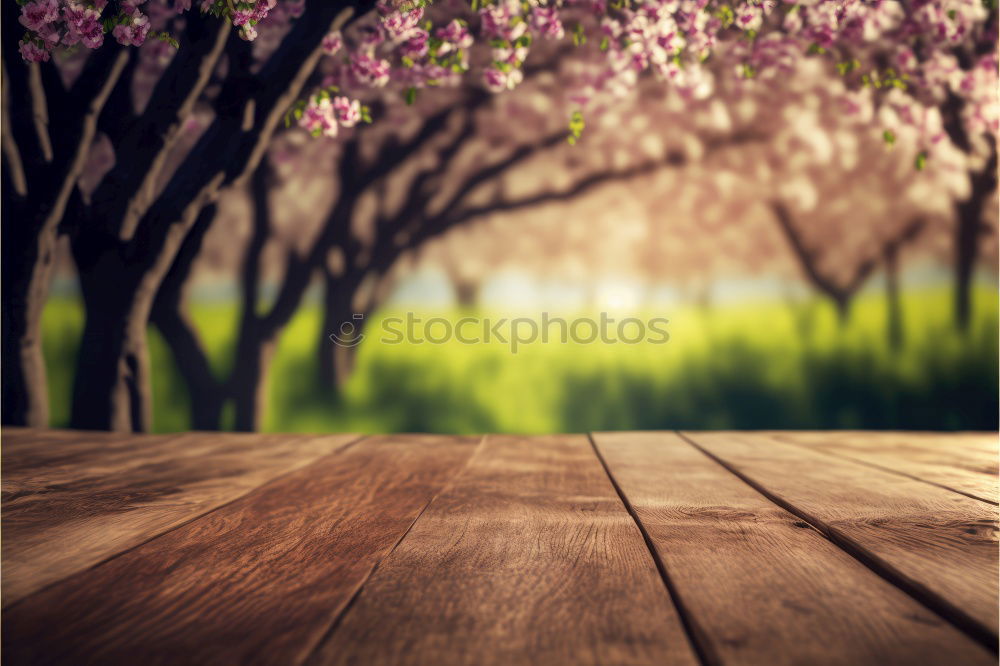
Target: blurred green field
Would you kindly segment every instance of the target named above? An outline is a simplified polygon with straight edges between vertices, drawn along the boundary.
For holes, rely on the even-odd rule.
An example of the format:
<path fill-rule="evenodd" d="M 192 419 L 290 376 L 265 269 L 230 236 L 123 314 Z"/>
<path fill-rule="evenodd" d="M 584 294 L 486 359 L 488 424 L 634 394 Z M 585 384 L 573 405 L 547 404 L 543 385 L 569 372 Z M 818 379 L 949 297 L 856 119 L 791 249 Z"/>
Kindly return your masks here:
<path fill-rule="evenodd" d="M 998 424 L 998 312 L 996 287 L 982 285 L 975 294 L 975 323 L 964 337 L 952 327 L 950 293 L 944 289 L 911 290 L 904 295 L 906 345 L 894 354 L 887 345 L 885 303 L 877 292 L 865 293 L 854 306 L 849 324 L 840 327 L 831 308 L 821 303 L 791 305 L 768 303 L 650 313 L 670 319 L 667 344 L 529 344 L 513 355 L 506 344 L 382 344 L 370 333 L 379 331 L 379 319 L 368 322 L 368 338 L 359 348 L 356 371 L 340 397 L 318 389 L 316 374 L 321 315 L 315 306 L 303 307 L 281 338 L 270 377 L 266 431 L 440 432 L 445 433 L 508 432 L 535 433 L 622 429 L 827 428 L 994 430 Z M 81 305 L 69 297 L 53 297 L 43 317 L 45 353 L 49 371 L 53 426 L 64 427 L 68 420 L 72 370 L 82 324 Z M 187 394 L 161 337 L 151 328 L 150 342 L 154 379 L 155 431 L 187 430 Z M 201 303 L 191 310 L 217 371 L 230 365 L 236 307 Z M 452 311 L 436 314 L 453 320 L 467 313 Z"/>

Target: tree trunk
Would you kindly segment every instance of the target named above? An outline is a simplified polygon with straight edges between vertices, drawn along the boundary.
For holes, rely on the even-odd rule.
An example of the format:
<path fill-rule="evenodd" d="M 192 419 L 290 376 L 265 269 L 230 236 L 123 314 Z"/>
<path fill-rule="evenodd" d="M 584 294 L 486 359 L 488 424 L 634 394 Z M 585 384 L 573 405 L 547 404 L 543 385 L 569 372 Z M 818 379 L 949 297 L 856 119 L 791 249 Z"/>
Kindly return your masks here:
<path fill-rule="evenodd" d="M 361 342 L 360 338 L 367 312 L 354 313 L 353 303 L 360 280 L 350 275 L 338 277 L 326 273 L 324 277 L 324 299 L 323 322 L 318 347 L 319 372 L 318 378 L 321 389 L 335 393 L 342 390 L 353 370 L 357 344 Z M 362 318 L 354 318 L 357 313 Z"/>
<path fill-rule="evenodd" d="M 148 354 L 146 344 L 146 329 L 153 293 L 141 276 L 113 261 L 106 261 L 80 273 L 86 316 L 74 381 L 71 427 L 82 429 L 144 432 L 150 429 L 152 412 Z"/>
<path fill-rule="evenodd" d="M 848 326 L 850 319 L 851 306 L 853 298 L 853 294 L 841 293 L 832 296 L 836 308 L 838 324 L 842 329 Z"/>
<path fill-rule="evenodd" d="M 889 348 L 894 352 L 902 349 L 904 342 L 904 334 L 902 310 L 898 278 L 898 248 L 891 244 L 885 248 L 884 255 L 888 325 L 887 328 Z"/>
<path fill-rule="evenodd" d="M 221 382 L 213 374 L 211 365 L 198 337 L 194 326 L 185 313 L 185 294 L 193 264 L 200 251 L 204 237 L 215 217 L 216 205 L 210 204 L 203 209 L 184 241 L 154 300 L 151 316 L 151 321 L 158 329 L 169 347 L 180 375 L 185 383 L 190 403 L 190 414 L 191 426 L 198 430 L 217 430 L 221 428 L 221 413 L 227 396 Z"/>
<path fill-rule="evenodd" d="M 462 308 L 472 308 L 478 303 L 479 285 L 475 280 L 461 279 L 456 279 L 453 283 L 457 305 Z"/>
<path fill-rule="evenodd" d="M 954 305 L 955 324 L 959 331 L 968 331 L 972 316 L 972 281 L 978 250 L 978 237 L 980 232 L 982 204 L 971 199 L 958 204 L 955 237 L 955 287 Z"/>
<path fill-rule="evenodd" d="M 241 341 L 237 348 L 237 354 L 230 378 L 230 390 L 235 402 L 235 430 L 247 432 L 259 432 L 264 421 L 268 385 L 267 378 L 276 345 L 276 336 L 268 335 L 259 324 L 251 324 L 241 328 Z"/>
<path fill-rule="evenodd" d="M 18 231 L 20 225 L 27 226 L 17 207 L 8 203 L 3 206 L 6 219 L 2 223 L 4 231 L 2 239 L 4 278 L 1 282 L 3 306 L 0 310 L 0 326 L 2 334 L 2 420 L 3 424 L 36 427 L 46 427 L 50 424 L 45 365 L 41 341 L 41 316 L 53 273 L 57 235 L 54 228 L 24 239 Z"/>

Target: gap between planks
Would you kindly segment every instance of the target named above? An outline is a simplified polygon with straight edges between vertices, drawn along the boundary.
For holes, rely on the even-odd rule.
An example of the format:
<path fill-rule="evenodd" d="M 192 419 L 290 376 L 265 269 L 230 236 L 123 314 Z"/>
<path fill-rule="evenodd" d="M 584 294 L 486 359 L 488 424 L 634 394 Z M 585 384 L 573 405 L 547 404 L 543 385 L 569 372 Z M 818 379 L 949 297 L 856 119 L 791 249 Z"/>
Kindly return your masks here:
<path fill-rule="evenodd" d="M 995 654 L 999 651 L 996 636 L 992 634 L 963 609 L 917 581 L 910 579 L 890 562 L 886 562 L 866 549 L 864 545 L 854 542 L 850 537 L 841 535 L 823 520 L 796 506 L 720 457 L 701 445 L 685 432 L 676 431 L 680 437 L 751 487 L 773 503 L 805 521 L 836 545 L 867 567 L 874 573 L 901 590 L 946 621 L 978 642 Z M 848 464 L 862 464 L 849 458 L 842 458 Z M 784 444 L 794 445 L 782 440 Z"/>
<path fill-rule="evenodd" d="M 340 625 L 343 619 L 356 602 L 366 584 L 378 570 L 379 566 L 393 553 L 410 533 L 417 523 L 434 501 L 453 486 L 457 478 L 466 470 L 482 449 L 488 435 L 482 435 L 479 439 L 473 452 L 462 467 L 442 486 L 420 510 L 411 522 L 383 557 L 376 561 L 365 577 L 358 583 L 347 601 L 340 610 L 332 619 L 328 627 L 309 650 L 302 663 L 309 663 L 324 644 L 329 641 Z"/>
<path fill-rule="evenodd" d="M 592 432 L 587 434 L 590 445 L 624 507 L 641 533 L 647 549 L 659 573 L 663 583 L 677 611 L 686 634 L 700 662 L 706 666 L 715 666 L 722 663 L 711 644 L 707 639 L 707 634 L 684 603 L 665 566 L 646 528 L 611 471 L 607 462 L 597 446 Z"/>
<path fill-rule="evenodd" d="M 824 447 L 813 446 L 797 439 L 778 433 L 771 435 L 779 441 L 811 451 L 848 461 L 885 472 L 894 474 L 960 494 L 975 500 L 996 506 L 1000 506 L 1000 502 L 976 494 L 968 491 L 915 474 L 863 459 L 849 453 L 830 450 Z"/>

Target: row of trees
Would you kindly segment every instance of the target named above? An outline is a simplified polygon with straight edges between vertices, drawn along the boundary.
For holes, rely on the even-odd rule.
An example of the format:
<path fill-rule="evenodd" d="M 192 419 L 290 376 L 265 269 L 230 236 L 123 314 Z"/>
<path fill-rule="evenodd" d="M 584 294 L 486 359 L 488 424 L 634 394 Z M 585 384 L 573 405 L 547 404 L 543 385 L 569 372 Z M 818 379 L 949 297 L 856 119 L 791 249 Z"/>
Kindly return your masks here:
<path fill-rule="evenodd" d="M 569 104 L 601 104 L 652 72 L 672 80 L 680 101 L 710 96 L 713 80 L 738 69 L 744 78 L 780 81 L 796 53 L 819 52 L 864 89 L 853 101 L 867 111 L 897 109 L 892 127 L 913 127 L 921 145 L 928 145 L 927 113 L 939 113 L 950 145 L 968 157 L 971 189 L 960 201 L 957 241 L 961 277 L 975 259 L 983 203 L 996 186 L 995 111 L 983 90 L 994 88 L 996 13 L 973 4 L 949 11 L 932 2 L 910 17 L 858 5 L 838 26 L 827 25 L 823 7 L 792 12 L 752 3 L 727 6 L 657 2 L 619 9 L 571 3 L 559 11 L 495 2 L 469 15 L 466 6 L 443 5 L 427 15 L 446 32 L 427 33 L 423 8 L 383 6 L 378 19 L 356 22 L 342 37 L 340 30 L 360 11 L 352 2 L 283 2 L 289 8 L 268 39 L 251 43 L 273 3 L 261 2 L 253 17 L 231 15 L 224 3 L 207 3 L 208 13 L 163 0 L 144 6 L 165 34 L 180 36 L 176 53 L 163 51 L 164 42 L 144 44 L 143 13 L 125 12 L 113 31 L 118 43 L 48 58 L 81 29 L 74 13 L 53 14 L 36 2 L 4 5 L 3 86 L 3 422 L 46 425 L 47 401 L 40 338 L 40 313 L 48 292 L 57 237 L 70 236 L 87 316 L 75 377 L 72 424 L 82 428 L 147 429 L 151 420 L 146 327 L 151 318 L 164 331 L 192 388 L 206 428 L 216 423 L 220 400 L 236 400 L 238 428 L 254 428 L 260 419 L 261 389 L 273 344 L 317 272 L 326 283 L 327 330 L 355 310 L 403 253 L 456 225 L 492 210 L 519 209 L 553 198 L 566 198 L 603 182 L 689 159 L 668 149 L 650 159 L 632 148 L 589 149 L 564 188 L 512 196 L 496 177 L 542 152 L 564 145 Z M 288 255 L 278 297 L 260 313 L 260 255 L 271 232 L 267 156 L 285 121 L 295 118 L 317 134 L 357 122 L 347 101 L 328 119 L 331 81 L 357 87 L 385 129 L 345 132 L 323 152 L 336 158 L 337 195 L 308 253 Z M 254 181 L 254 231 L 241 272 L 244 304 L 233 374 L 222 382 L 213 377 L 183 311 L 183 288 L 206 231 L 212 226 L 220 192 Z M 477 69 L 466 60 L 467 24 L 487 55 L 484 73 L 489 90 L 507 89 L 534 78 L 533 66 L 559 57 L 569 19 L 579 20 L 567 76 L 540 88 L 548 103 L 533 134 L 515 142 L 500 140 L 521 124 L 476 86 L 458 85 L 407 108 L 379 90 L 396 70 L 410 101 L 414 91 Z M 90 188 L 82 186 L 99 136 L 113 150 L 113 167 Z M 904 50 L 915 89 L 901 101 L 891 96 L 902 87 L 882 63 L 887 52 L 897 61 Z M 345 363 L 333 357 L 321 364 L 330 382 L 343 375 Z M 941 63 L 942 46 L 921 40 L 947 26 L 947 63 Z M 958 304 L 960 321 L 968 321 L 966 277 Z M 929 76 L 947 65 L 954 76 L 944 83 Z M 347 63 L 323 57 L 344 47 Z M 861 40 L 870 26 L 882 43 Z M 607 160 L 625 150 L 636 159 Z M 876 67 L 864 75 L 852 62 Z M 359 212 L 373 198 L 375 212 Z M 473 23 L 452 22 L 455 12 Z M 569 129 L 579 139 L 580 122 Z M 413 122 L 395 123 L 402 113 Z"/>

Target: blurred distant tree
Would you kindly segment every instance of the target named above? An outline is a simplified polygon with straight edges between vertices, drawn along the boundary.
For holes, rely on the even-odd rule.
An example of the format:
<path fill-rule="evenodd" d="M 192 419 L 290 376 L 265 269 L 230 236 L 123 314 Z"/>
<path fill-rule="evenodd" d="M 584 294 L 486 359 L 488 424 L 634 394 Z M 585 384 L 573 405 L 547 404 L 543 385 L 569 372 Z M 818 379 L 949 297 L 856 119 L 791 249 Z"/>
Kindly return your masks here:
<path fill-rule="evenodd" d="M 266 161 L 259 167 L 252 185 L 254 223 L 241 274 L 242 310 L 232 374 L 224 381 L 215 380 L 191 326 L 178 312 L 184 306 L 180 295 L 191 268 L 185 258 L 197 253 L 200 237 L 190 234 L 163 286 L 151 319 L 163 333 L 179 364 L 197 365 L 199 369 L 181 371 L 193 396 L 223 396 L 234 400 L 237 430 L 257 430 L 263 417 L 267 370 L 277 337 L 298 309 L 315 273 L 324 275 L 323 326 L 318 348 L 320 381 L 330 389 L 343 383 L 351 369 L 354 347 L 335 345 L 327 335 L 339 332 L 343 323 L 356 324 L 355 315 L 369 315 L 377 304 L 370 287 L 386 275 L 403 255 L 449 229 L 496 210 L 515 210 L 575 196 L 607 180 L 624 179 L 657 167 L 660 163 L 646 160 L 626 167 L 582 172 L 566 187 L 511 198 L 495 186 L 499 177 L 538 154 L 566 144 L 566 129 L 547 127 L 543 115 L 522 124 L 522 140 L 498 136 L 490 140 L 488 128 L 503 111 L 481 108 L 486 99 L 474 90 L 432 114 L 411 134 L 364 132 L 341 142 L 337 176 L 339 192 L 305 254 L 290 251 L 275 299 L 263 313 L 259 312 L 262 255 L 267 238 L 273 233 L 268 195 L 273 189 Z M 193 408 L 194 426 L 200 428 L 218 428 L 222 401 L 210 398 Z M 375 212 L 364 213 L 365 198 L 377 197 Z"/>

